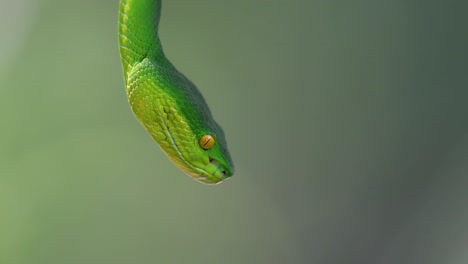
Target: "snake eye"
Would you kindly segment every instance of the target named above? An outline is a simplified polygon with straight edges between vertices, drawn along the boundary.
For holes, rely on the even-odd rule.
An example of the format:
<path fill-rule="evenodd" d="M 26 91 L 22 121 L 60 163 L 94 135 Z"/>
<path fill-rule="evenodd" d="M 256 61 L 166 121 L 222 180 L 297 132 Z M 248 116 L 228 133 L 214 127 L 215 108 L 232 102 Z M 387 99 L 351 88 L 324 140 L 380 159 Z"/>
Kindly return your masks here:
<path fill-rule="evenodd" d="M 207 134 L 202 136 L 199 141 L 199 144 L 203 149 L 208 150 L 212 148 L 215 144 L 215 140 L 213 136 Z"/>

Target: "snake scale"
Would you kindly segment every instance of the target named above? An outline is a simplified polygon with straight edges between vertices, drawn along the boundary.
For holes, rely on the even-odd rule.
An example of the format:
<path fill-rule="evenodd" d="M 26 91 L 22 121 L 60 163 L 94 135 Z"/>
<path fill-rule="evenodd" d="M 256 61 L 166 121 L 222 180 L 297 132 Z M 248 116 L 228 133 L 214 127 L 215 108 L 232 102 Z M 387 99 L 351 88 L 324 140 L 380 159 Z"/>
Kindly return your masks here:
<path fill-rule="evenodd" d="M 158 27 L 161 10 L 161 0 L 121 0 L 119 11 L 119 47 L 126 90 L 130 107 L 138 120 L 166 154 L 182 171 L 201 182 L 209 184 L 216 184 L 231 176 L 234 170 L 223 130 L 215 121 L 203 96 L 192 82 L 175 68 L 173 64 L 165 57 L 158 34 Z"/>

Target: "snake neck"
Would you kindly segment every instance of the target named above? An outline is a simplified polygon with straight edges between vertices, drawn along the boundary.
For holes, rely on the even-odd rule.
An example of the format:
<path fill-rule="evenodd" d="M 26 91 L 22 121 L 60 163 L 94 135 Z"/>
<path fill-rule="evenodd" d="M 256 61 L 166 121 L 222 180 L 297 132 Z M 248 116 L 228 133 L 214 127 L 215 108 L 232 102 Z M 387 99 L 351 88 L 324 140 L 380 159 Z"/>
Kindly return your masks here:
<path fill-rule="evenodd" d="M 166 61 L 158 35 L 158 27 L 161 10 L 161 0 L 121 0 L 119 11 L 119 37 L 120 51 L 125 80 L 128 78 L 128 74 L 131 70 L 135 66 L 146 58 L 150 58 L 161 63 Z"/>

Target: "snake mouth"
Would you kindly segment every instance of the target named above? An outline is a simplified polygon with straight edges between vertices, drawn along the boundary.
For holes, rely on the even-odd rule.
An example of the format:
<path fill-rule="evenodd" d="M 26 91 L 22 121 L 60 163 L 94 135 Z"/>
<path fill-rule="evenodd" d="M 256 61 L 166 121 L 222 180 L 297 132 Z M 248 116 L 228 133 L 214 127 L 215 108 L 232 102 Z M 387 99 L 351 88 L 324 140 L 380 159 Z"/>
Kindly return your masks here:
<path fill-rule="evenodd" d="M 220 172 L 222 180 L 223 179 L 229 178 L 226 175 L 226 170 L 223 169 L 223 167 L 219 161 L 211 157 L 209 157 L 209 161 L 211 165 L 212 165 L 217 168 L 216 172 Z"/>

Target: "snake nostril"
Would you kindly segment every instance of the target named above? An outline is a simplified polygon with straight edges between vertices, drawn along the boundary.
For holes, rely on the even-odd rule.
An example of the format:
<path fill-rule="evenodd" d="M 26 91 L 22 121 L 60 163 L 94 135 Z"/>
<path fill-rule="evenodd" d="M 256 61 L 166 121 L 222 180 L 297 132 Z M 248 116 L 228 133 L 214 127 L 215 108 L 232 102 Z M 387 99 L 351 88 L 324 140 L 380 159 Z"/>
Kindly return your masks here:
<path fill-rule="evenodd" d="M 224 171 L 221 172 L 223 176 L 226 174 L 226 171 L 222 170 Z"/>

